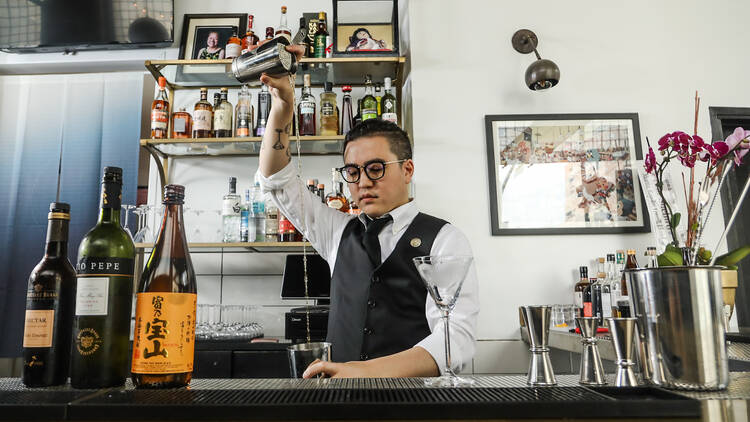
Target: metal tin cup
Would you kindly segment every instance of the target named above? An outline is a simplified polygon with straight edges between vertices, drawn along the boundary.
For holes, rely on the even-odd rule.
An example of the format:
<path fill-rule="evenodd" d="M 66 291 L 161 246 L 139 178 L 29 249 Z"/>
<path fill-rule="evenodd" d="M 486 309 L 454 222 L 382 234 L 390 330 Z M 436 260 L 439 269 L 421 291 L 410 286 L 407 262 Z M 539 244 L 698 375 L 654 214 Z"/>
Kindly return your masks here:
<path fill-rule="evenodd" d="M 326 361 L 330 361 L 331 357 L 331 348 L 332 344 L 327 342 L 315 342 L 311 343 L 303 343 L 292 345 L 287 348 L 288 356 L 290 367 L 290 374 L 292 378 L 301 378 L 304 372 L 310 364 L 316 360 Z"/>
<path fill-rule="evenodd" d="M 634 269 L 625 271 L 634 316 L 637 320 L 640 341 L 639 356 L 643 366 L 642 373 L 647 382 L 668 388 L 698 390 L 721 390 L 727 387 L 729 378 L 724 326 L 722 322 L 722 300 L 721 267 L 661 267 L 654 269 Z"/>
<path fill-rule="evenodd" d="M 261 74 L 275 75 L 292 74 L 296 72 L 297 64 L 295 55 L 286 50 L 289 41 L 282 37 L 278 37 L 253 50 L 245 53 L 240 56 L 233 59 L 232 64 L 232 73 L 238 81 L 252 85 L 258 85 Z"/>

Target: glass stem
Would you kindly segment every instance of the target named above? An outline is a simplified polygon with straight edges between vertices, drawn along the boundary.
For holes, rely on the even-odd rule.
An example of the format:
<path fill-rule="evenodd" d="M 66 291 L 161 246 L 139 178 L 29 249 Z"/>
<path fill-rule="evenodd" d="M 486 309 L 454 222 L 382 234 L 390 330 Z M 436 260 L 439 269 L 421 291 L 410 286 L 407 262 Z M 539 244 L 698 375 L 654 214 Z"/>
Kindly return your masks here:
<path fill-rule="evenodd" d="M 445 334 L 445 366 L 444 375 L 450 376 L 454 375 L 451 366 L 450 336 L 449 320 L 450 320 L 450 310 L 443 310 L 443 318 Z"/>

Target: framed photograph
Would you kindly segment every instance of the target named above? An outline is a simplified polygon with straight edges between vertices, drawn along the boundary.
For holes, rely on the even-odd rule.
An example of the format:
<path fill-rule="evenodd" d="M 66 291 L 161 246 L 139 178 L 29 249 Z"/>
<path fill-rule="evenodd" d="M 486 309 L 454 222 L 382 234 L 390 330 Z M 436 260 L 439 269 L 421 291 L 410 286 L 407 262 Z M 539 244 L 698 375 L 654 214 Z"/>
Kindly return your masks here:
<path fill-rule="evenodd" d="M 224 59 L 225 52 L 224 50 L 228 40 L 231 36 L 234 28 L 238 28 L 238 34 L 244 34 L 247 24 L 247 14 L 185 14 L 184 19 L 179 54 L 179 59 L 190 59 L 215 60 Z"/>
<path fill-rule="evenodd" d="M 333 0 L 333 28 L 331 32 L 333 37 L 333 56 L 399 56 L 398 19 L 398 0 Z"/>
<path fill-rule="evenodd" d="M 492 235 L 640 233 L 651 230 L 636 168 L 642 158 L 638 113 L 623 114 L 486 115 L 485 119 L 491 211 Z"/>

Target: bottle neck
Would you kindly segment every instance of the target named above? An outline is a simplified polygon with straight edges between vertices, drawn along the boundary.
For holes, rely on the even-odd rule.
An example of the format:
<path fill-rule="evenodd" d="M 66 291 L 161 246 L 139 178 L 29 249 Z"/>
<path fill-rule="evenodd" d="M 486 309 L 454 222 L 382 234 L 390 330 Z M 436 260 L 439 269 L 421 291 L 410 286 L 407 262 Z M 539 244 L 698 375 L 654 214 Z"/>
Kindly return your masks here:
<path fill-rule="evenodd" d="M 157 97 L 158 100 L 168 101 L 168 99 L 165 88 L 161 88 L 161 86 Z"/>
<path fill-rule="evenodd" d="M 55 258 L 58 257 L 67 257 L 68 232 L 69 230 L 69 220 L 65 219 L 50 219 L 48 222 L 45 250 L 45 257 Z"/>
<path fill-rule="evenodd" d="M 373 95 L 374 91 L 373 86 L 371 85 L 366 85 L 366 88 L 365 95 Z"/>
<path fill-rule="evenodd" d="M 113 182 L 104 182 L 102 185 L 102 191 L 100 203 L 100 212 L 98 220 L 98 224 L 113 224 L 120 225 L 121 203 L 121 193 L 122 189 L 121 184 Z"/>
<path fill-rule="evenodd" d="M 156 242 L 155 249 L 161 250 L 161 256 L 167 256 L 173 258 L 186 257 L 188 251 L 186 238 L 184 232 L 183 207 L 181 203 L 174 203 L 164 202 L 165 210 L 160 229 Z"/>

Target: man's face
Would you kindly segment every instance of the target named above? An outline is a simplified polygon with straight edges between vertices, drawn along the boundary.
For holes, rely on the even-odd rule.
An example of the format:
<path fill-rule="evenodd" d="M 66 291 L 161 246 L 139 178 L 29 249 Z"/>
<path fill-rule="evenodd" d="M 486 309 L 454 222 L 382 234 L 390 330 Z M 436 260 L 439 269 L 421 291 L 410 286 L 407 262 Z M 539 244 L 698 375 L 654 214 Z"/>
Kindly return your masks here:
<path fill-rule="evenodd" d="M 414 171 L 413 161 L 409 159 L 400 164 L 396 163 L 386 165 L 383 178 L 373 181 L 368 178 L 364 170 L 360 168 L 360 180 L 356 183 L 348 183 L 348 187 L 354 199 L 361 210 L 369 216 L 374 218 L 379 217 L 408 201 L 408 187 Z M 347 145 L 344 157 L 345 164 L 352 164 L 362 166 L 370 162 L 379 160 L 385 162 L 398 160 L 397 156 L 391 151 L 388 140 L 380 135 L 372 137 L 363 137 L 351 142 Z"/>
<path fill-rule="evenodd" d="M 207 40 L 207 44 L 208 46 L 213 48 L 217 46 L 218 44 L 218 34 L 216 33 L 210 33 L 208 36 Z"/>

